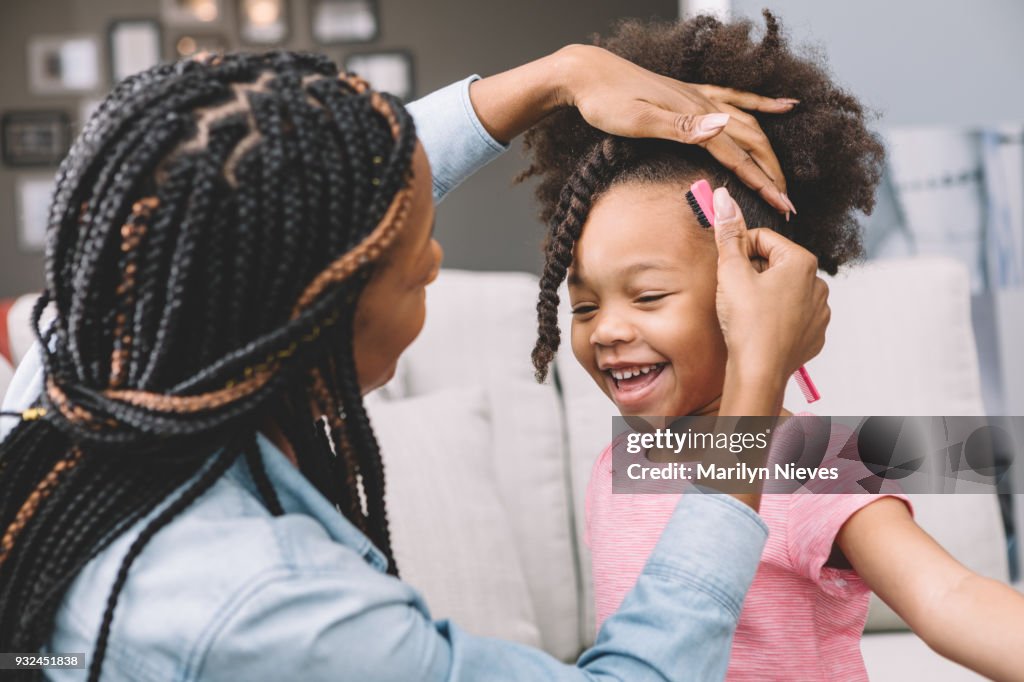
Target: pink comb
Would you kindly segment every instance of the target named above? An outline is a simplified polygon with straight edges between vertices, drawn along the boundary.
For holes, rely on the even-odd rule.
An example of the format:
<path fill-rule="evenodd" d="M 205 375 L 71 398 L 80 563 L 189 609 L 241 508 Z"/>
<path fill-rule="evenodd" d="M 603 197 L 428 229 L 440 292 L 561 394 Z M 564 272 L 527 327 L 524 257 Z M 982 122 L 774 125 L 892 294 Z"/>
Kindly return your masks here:
<path fill-rule="evenodd" d="M 692 184 L 687 196 L 687 200 L 702 227 L 709 228 L 713 226 L 715 218 L 713 203 L 713 192 L 709 183 L 702 179 Z M 804 366 L 801 366 L 793 375 L 803 395 L 808 403 L 812 403 L 820 399 L 821 395 Z"/>

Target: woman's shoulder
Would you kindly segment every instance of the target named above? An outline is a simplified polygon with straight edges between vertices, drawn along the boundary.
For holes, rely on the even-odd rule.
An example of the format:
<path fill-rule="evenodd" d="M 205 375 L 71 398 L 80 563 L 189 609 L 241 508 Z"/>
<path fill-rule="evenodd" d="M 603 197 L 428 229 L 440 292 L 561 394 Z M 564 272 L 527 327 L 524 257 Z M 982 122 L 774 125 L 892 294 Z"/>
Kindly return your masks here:
<path fill-rule="evenodd" d="M 301 576 L 363 567 L 377 574 L 357 548 L 340 543 L 316 516 L 295 511 L 274 517 L 232 469 L 163 529 L 156 533 L 131 565 L 116 606 L 108 646 L 109 666 L 105 664 L 104 671 L 125 670 L 124 679 L 188 679 L 187 670 L 210 644 L 210 639 L 239 610 L 269 585 L 298 580 Z M 92 559 L 74 579 L 58 611 L 52 650 L 92 650 L 114 582 L 131 546 L 161 507 L 157 508 Z"/>

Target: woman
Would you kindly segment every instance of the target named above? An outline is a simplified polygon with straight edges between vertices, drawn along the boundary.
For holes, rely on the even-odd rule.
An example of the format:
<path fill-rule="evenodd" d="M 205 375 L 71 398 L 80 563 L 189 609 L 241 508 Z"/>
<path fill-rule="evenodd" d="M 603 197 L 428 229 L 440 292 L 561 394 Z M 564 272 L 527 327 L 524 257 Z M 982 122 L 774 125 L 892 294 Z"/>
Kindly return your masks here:
<path fill-rule="evenodd" d="M 417 592 L 399 580 L 390 549 L 380 455 L 360 397 L 389 379 L 398 357 L 423 326 L 425 286 L 436 277 L 442 253 L 431 235 L 434 201 L 505 148 L 504 144 L 558 106 L 577 106 L 591 124 L 620 135 L 657 136 L 703 145 L 781 210 L 791 210 L 776 163 L 760 132 L 726 115 L 737 106 L 782 112 L 794 103 L 672 81 L 650 74 L 597 48 L 575 46 L 490 79 L 463 81 L 406 108 L 320 57 L 285 53 L 216 57 L 154 68 L 119 85 L 92 119 L 61 168 L 47 247 L 47 289 L 35 312 L 36 324 L 46 300 L 56 304 L 56 322 L 40 337 L 42 367 L 21 366 L 7 401 L 22 418 L 0 445 L 0 650 L 87 653 L 89 679 L 349 679 L 364 680 L 673 678 L 683 656 L 694 679 L 721 676 L 739 609 L 765 539 L 755 496 L 687 496 L 637 588 L 575 667 L 523 646 L 468 635 L 449 622 L 433 623 Z M 805 251 L 784 240 L 749 240 L 744 229 L 722 229 L 719 305 L 727 340 L 735 342 L 722 413 L 769 415 L 781 398 L 786 376 L 820 349 L 828 308 L 808 296 L 816 279 Z M 763 287 L 748 259 L 759 255 L 796 283 L 780 295 Z M 82 670 L 53 671 L 53 678 L 79 679 Z M 772 343 L 749 343 L 767 328 L 773 329 Z"/>

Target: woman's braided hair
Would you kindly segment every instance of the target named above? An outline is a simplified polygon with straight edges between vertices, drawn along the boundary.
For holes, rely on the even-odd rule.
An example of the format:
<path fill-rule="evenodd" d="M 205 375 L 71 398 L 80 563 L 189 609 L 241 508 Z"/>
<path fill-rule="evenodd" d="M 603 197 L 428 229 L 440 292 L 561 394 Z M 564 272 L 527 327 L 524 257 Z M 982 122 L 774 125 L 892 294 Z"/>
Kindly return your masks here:
<path fill-rule="evenodd" d="M 519 178 L 541 177 L 535 193 L 541 206 L 541 219 L 549 225 L 538 305 L 538 338 L 532 355 L 538 381 L 543 381 L 561 341 L 558 323 L 559 288 L 572 262 L 574 248 L 593 203 L 607 188 L 626 182 L 688 184 L 703 177 L 714 186 L 727 186 L 750 226 L 772 228 L 816 254 L 820 268 L 833 275 L 840 265 L 863 254 L 857 212 L 871 212 L 884 154 L 879 138 L 866 128 L 867 113 L 859 102 L 833 82 L 819 55 L 799 55 L 790 48 L 775 17 L 765 10 L 766 29 L 760 42 L 752 39 L 753 23 L 743 18 L 726 24 L 708 15 L 674 22 L 625 21 L 607 38 L 595 37 L 596 44 L 649 70 L 690 83 L 723 86 L 768 96 L 799 98 L 800 104 L 787 115 L 752 112 L 772 145 L 788 181 L 787 192 L 800 212 L 788 223 L 701 147 L 670 142 L 613 137 L 588 125 L 574 108 L 556 112 L 526 133 L 525 142 L 532 164 Z"/>
<path fill-rule="evenodd" d="M 285 513 L 265 471 L 255 436 L 259 425 L 271 417 L 295 451 L 301 472 L 385 553 L 395 574 L 384 500 L 384 473 L 376 440 L 363 406 L 352 352 L 354 308 L 376 262 L 404 225 L 412 192 L 412 158 L 417 138 L 411 117 L 394 97 L 375 91 L 322 56 L 277 52 L 260 55 L 228 55 L 158 66 L 121 82 L 93 116 L 60 168 L 46 250 L 46 289 L 32 315 L 43 349 L 45 386 L 37 405 L 0 445 L 0 651 L 36 651 L 48 640 L 62 595 L 84 564 L 178 489 L 178 495 L 148 522 L 124 559 L 109 598 L 89 676 L 98 679 L 117 600 L 131 564 L 152 537 L 212 485 L 242 455 L 270 512 Z M 48 302 L 57 309 L 54 325 L 41 331 L 38 320 Z"/>

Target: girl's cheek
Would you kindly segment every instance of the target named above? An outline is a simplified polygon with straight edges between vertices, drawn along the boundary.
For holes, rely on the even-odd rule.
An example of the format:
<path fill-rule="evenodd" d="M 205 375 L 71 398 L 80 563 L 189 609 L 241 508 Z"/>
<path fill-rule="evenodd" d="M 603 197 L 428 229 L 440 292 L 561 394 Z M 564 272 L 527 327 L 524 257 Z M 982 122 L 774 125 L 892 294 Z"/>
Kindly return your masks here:
<path fill-rule="evenodd" d="M 577 361 L 584 367 L 588 367 L 592 364 L 593 358 L 593 350 L 587 340 L 588 333 L 584 325 L 578 322 L 574 319 L 571 324 L 570 339 L 572 351 Z"/>

